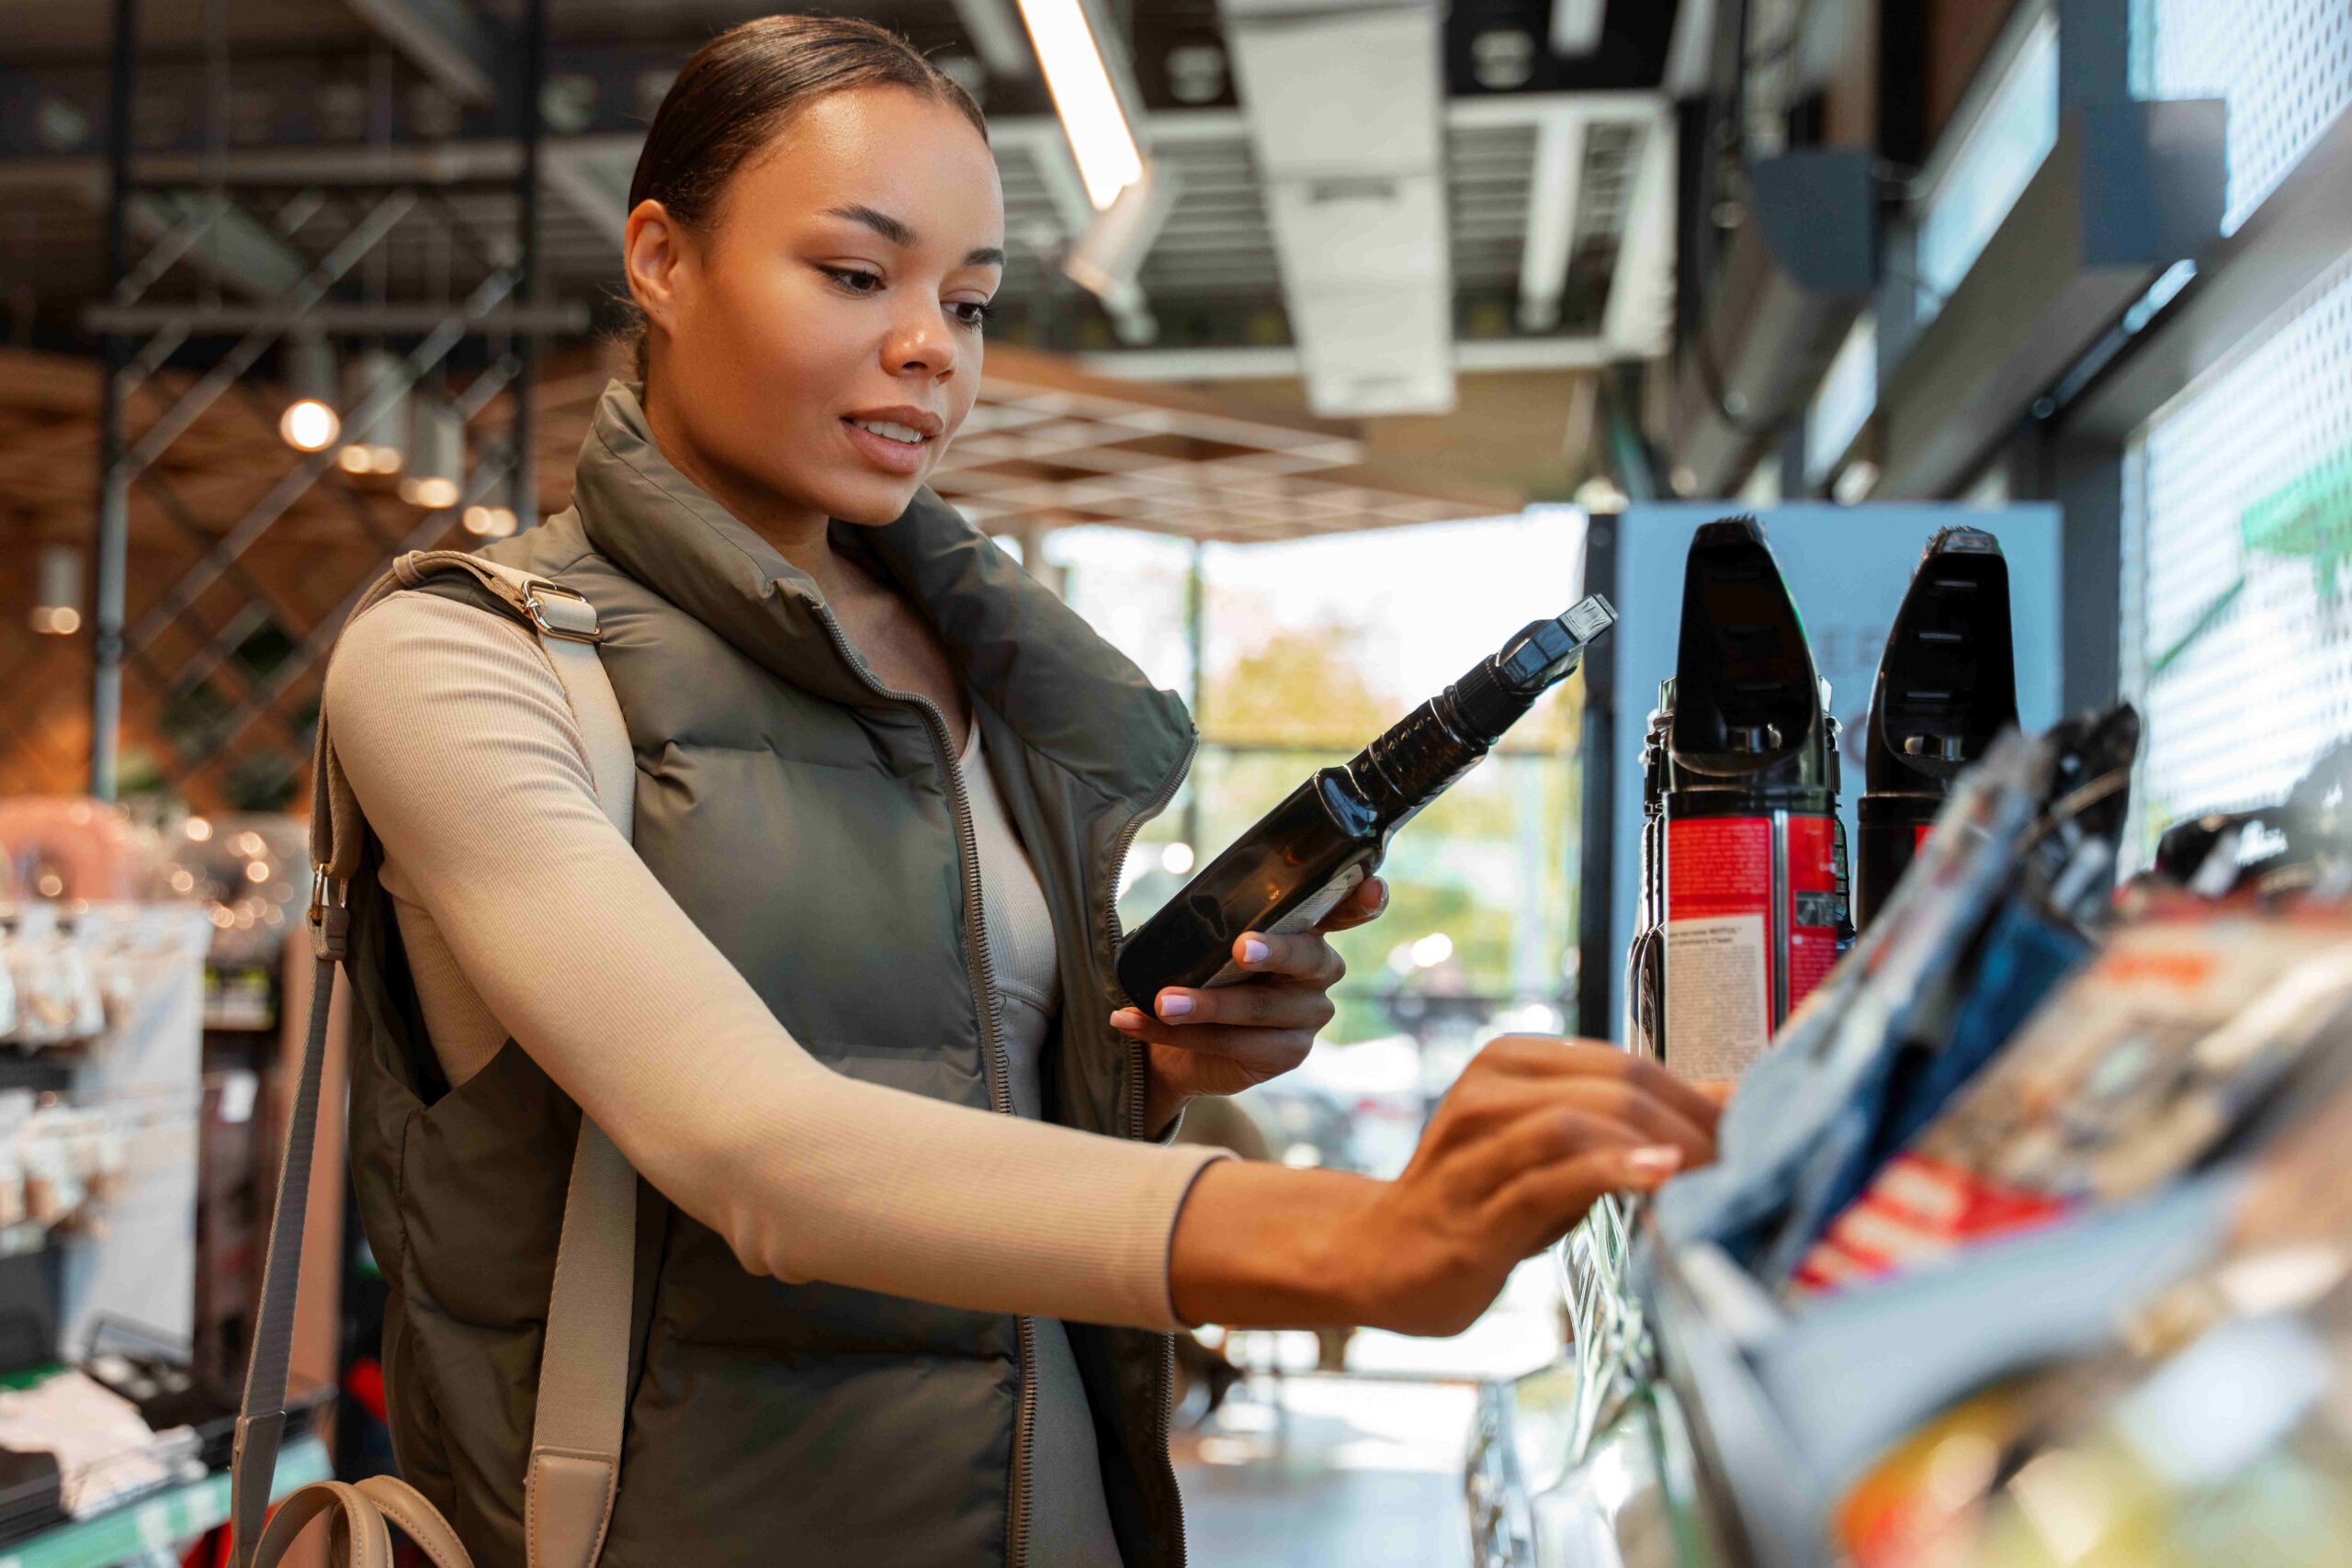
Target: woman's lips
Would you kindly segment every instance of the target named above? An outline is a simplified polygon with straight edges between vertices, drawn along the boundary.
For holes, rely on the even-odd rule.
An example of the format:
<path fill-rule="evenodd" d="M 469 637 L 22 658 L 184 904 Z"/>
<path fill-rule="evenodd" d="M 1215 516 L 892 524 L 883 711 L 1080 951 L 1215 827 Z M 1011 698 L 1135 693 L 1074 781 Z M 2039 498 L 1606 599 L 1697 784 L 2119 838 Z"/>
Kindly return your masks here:
<path fill-rule="evenodd" d="M 912 444 L 894 440 L 869 430 L 845 417 L 842 423 L 853 445 L 870 461 L 886 471 L 899 475 L 914 475 L 922 471 L 927 460 L 930 440 Z"/>

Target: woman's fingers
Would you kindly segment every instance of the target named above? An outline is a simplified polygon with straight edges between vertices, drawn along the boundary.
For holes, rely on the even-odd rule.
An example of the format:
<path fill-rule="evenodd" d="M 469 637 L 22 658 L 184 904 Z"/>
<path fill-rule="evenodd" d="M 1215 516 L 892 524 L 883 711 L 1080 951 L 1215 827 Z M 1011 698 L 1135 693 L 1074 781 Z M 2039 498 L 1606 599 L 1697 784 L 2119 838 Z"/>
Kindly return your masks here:
<path fill-rule="evenodd" d="M 1112 1014 L 1111 1024 L 1131 1037 L 1204 1056 L 1227 1058 L 1246 1065 L 1261 1078 L 1291 1070 L 1303 1061 L 1314 1044 L 1317 1031 L 1313 1027 L 1278 1028 L 1217 1025 L 1189 1025 L 1180 1029 L 1129 1007 Z"/>
<path fill-rule="evenodd" d="M 1443 1141 L 1456 1145 L 1457 1179 L 1482 1194 L 1503 1186 L 1534 1164 L 1555 1161 L 1596 1145 L 1642 1145 L 1674 1148 L 1685 1168 L 1711 1163 L 1714 1150 L 1712 1132 L 1628 1085 L 1607 1079 L 1570 1079 L 1489 1086 L 1477 1099 L 1447 1115 Z"/>
<path fill-rule="evenodd" d="M 1623 1081 L 1674 1108 L 1687 1119 L 1712 1130 L 1720 1117 L 1723 1101 L 1678 1077 L 1654 1060 L 1607 1044 L 1532 1035 L 1502 1036 L 1486 1045 L 1473 1064 L 1473 1070 L 1544 1078 L 1570 1076 L 1598 1077 Z"/>
<path fill-rule="evenodd" d="M 1316 929 L 1319 931 L 1329 932 L 1351 929 L 1369 922 L 1385 911 L 1390 895 L 1385 880 L 1375 876 L 1367 879 L 1323 918 Z"/>
<path fill-rule="evenodd" d="M 1345 976 L 1347 966 L 1336 950 L 1317 932 L 1281 935 L 1247 932 L 1234 942 L 1232 953 L 1233 963 L 1253 976 L 1266 976 L 1327 988 Z"/>
<path fill-rule="evenodd" d="M 1319 1029 L 1332 1019 L 1334 1009 L 1324 986 L 1267 979 L 1202 989 L 1164 988 L 1158 996 L 1155 1009 L 1160 1022 L 1190 1028 L 1211 1024 L 1259 1029 Z"/>
<path fill-rule="evenodd" d="M 1651 1192 L 1682 1168 L 1676 1151 L 1660 1146 L 1634 1145 L 1592 1151 L 1527 1173 L 1501 1190 L 1488 1211 L 1498 1223 L 1511 1227 L 1521 1256 L 1532 1254 L 1559 1238 L 1581 1220 L 1597 1199 L 1614 1192 Z"/>

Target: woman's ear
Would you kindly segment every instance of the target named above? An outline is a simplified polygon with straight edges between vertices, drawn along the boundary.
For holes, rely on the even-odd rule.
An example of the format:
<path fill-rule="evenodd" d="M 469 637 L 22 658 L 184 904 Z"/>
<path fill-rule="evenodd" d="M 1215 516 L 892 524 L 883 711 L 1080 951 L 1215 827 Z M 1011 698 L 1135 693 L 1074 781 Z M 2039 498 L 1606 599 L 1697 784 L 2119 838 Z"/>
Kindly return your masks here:
<path fill-rule="evenodd" d="M 624 236 L 624 270 L 631 295 L 649 322 L 667 332 L 673 330 L 681 291 L 692 263 L 693 239 L 658 199 L 642 200 L 628 215 Z"/>

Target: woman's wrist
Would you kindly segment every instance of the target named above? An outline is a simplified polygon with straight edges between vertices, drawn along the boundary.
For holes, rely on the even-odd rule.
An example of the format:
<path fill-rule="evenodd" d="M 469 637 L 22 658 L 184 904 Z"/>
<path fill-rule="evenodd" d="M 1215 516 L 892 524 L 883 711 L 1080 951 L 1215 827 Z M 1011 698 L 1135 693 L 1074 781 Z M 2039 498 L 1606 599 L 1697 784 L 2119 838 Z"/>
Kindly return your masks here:
<path fill-rule="evenodd" d="M 1272 1327 L 1312 1327 L 1363 1324 L 1378 1316 L 1371 1249 L 1353 1244 L 1364 1235 L 1365 1223 L 1385 1183 L 1339 1171 L 1295 1168 L 1257 1161 L 1221 1160 L 1202 1170 L 1179 1213 L 1170 1247 L 1170 1298 L 1185 1323 Z"/>
<path fill-rule="evenodd" d="M 1158 1070 L 1151 1070 L 1147 1089 L 1143 1132 L 1146 1138 L 1154 1141 L 1165 1141 L 1170 1130 L 1194 1096 L 1171 1087 Z"/>

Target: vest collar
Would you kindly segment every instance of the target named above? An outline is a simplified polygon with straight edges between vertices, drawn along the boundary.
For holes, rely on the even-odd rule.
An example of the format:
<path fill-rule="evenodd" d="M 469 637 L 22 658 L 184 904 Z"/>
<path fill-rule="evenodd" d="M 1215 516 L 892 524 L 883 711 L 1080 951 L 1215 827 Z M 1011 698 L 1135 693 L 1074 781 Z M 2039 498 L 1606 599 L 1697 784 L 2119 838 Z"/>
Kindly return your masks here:
<path fill-rule="evenodd" d="M 1140 803 L 1167 782 L 1189 751 L 1193 728 L 1179 699 L 1153 686 L 1136 666 L 926 487 L 899 518 L 878 528 L 833 522 L 834 538 L 888 574 L 933 625 L 969 686 L 1030 749 L 1112 796 Z M 826 699 L 864 709 L 892 708 L 866 682 L 863 658 L 833 631 L 818 583 L 667 462 L 650 434 L 636 386 L 616 379 L 601 399 L 577 464 L 575 506 L 591 545 L 623 570 L 704 623 L 780 679 Z"/>

